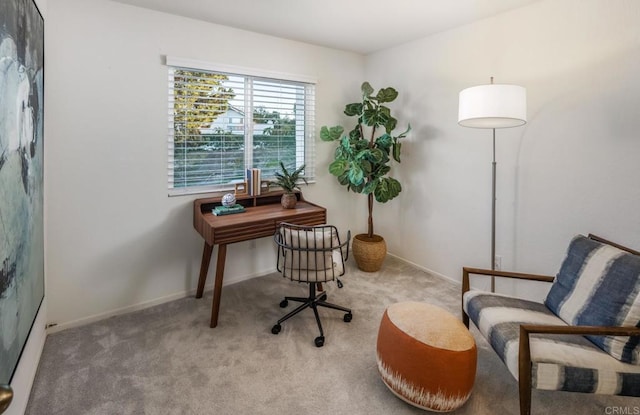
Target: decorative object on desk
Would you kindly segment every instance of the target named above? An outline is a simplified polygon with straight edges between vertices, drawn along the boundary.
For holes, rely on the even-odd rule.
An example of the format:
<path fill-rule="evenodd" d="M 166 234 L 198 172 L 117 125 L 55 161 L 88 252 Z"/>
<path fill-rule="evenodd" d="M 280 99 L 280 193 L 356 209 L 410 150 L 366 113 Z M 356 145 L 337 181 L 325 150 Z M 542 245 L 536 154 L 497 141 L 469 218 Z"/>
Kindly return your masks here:
<path fill-rule="evenodd" d="M 271 182 L 270 180 L 261 180 L 260 182 L 260 186 L 261 194 L 267 193 L 270 192 L 270 188 Z"/>
<path fill-rule="evenodd" d="M 307 179 L 302 176 L 305 165 L 303 164 L 292 172 L 288 170 L 282 161 L 280 161 L 280 171 L 276 171 L 274 174 L 275 179 L 271 183 L 280 187 L 286 192 L 282 195 L 281 202 L 283 208 L 288 209 L 294 208 L 297 202 L 297 198 L 295 194 L 295 190 L 300 190 L 298 182 L 301 180 L 308 185 Z"/>
<path fill-rule="evenodd" d="M 222 206 L 227 207 L 228 207 L 232 206 L 236 204 L 236 199 L 235 195 L 231 193 L 228 193 L 223 196 L 221 200 Z"/>
<path fill-rule="evenodd" d="M 382 204 L 396 197 L 401 191 L 401 184 L 395 179 L 389 176 L 391 158 L 400 163 L 401 144 L 399 140 L 405 137 L 411 129 L 410 125 L 400 135 L 392 135 L 398 120 L 391 116 L 390 108 L 382 104 L 394 101 L 398 95 L 397 91 L 390 87 L 380 89 L 374 96 L 374 90 L 367 81 L 361 85 L 362 98 L 361 102 L 347 104 L 344 111 L 347 116 L 354 116 L 358 119 L 355 126 L 348 134 L 343 135 L 344 130 L 342 126 L 322 127 L 320 134 L 323 141 L 337 141 L 338 146 L 335 152 L 335 159 L 329 166 L 329 172 L 337 178 L 340 184 L 345 185 L 349 191 L 366 194 L 368 198 L 368 230 L 366 234 L 358 234 L 353 239 L 353 254 L 360 270 L 371 272 L 379 270 L 386 255 L 386 244 L 383 237 L 374 233 L 372 212 L 374 199 Z M 384 133 L 380 134 L 379 127 L 384 127 Z"/>
<path fill-rule="evenodd" d="M 248 182 L 244 181 L 239 183 L 235 183 L 234 187 L 235 185 L 234 191 L 235 195 L 248 195 L 248 188 L 247 183 Z"/>
<path fill-rule="evenodd" d="M 526 89 L 516 85 L 494 84 L 491 76 L 491 84 L 467 88 L 459 93 L 459 108 L 458 123 L 463 127 L 493 129 L 492 193 L 491 246 L 490 266 L 494 271 L 496 258 L 495 252 L 496 216 L 496 163 L 495 156 L 496 152 L 495 133 L 495 128 L 506 128 L 522 126 L 527 122 L 526 109 Z M 491 292 L 495 292 L 495 277 L 491 276 Z"/>
<path fill-rule="evenodd" d="M 241 213 L 245 211 L 245 209 L 242 205 L 238 204 L 235 204 L 231 206 L 217 206 L 213 208 L 212 213 L 217 216 L 227 215 L 230 214 Z"/>

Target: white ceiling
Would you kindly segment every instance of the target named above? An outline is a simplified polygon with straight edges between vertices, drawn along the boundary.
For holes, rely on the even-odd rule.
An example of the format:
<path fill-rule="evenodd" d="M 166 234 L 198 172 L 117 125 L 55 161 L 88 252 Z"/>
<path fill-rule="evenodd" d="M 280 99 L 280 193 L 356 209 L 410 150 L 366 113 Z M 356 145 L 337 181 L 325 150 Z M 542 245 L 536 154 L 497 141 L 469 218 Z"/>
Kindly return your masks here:
<path fill-rule="evenodd" d="M 119 2 L 172 14 L 279 37 L 323 46 L 366 54 L 424 37 L 428 35 L 462 25 L 512 9 L 518 8 L 538 0 L 337 0 L 121 0 L 114 0 Z"/>

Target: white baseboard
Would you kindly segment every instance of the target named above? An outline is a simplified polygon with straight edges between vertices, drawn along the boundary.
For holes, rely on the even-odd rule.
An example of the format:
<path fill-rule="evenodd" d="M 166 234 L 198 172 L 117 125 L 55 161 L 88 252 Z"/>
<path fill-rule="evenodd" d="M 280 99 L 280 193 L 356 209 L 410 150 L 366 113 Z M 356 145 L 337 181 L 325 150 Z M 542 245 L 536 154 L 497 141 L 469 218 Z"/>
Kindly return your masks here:
<path fill-rule="evenodd" d="M 52 334 L 64 330 L 85 325 L 111 317 L 137 311 L 165 303 L 176 300 L 196 295 L 196 289 L 179 292 L 147 301 L 97 314 L 71 321 L 53 325 L 47 329 L 47 334 Z M 232 277 L 224 280 L 223 286 L 226 286 L 273 273 L 275 269 L 248 275 Z M 210 283 L 205 285 L 205 292 L 212 291 L 214 286 L 214 278 L 210 278 Z"/>
<path fill-rule="evenodd" d="M 450 281 L 457 285 L 461 285 L 461 281 L 435 271 L 410 261 L 406 259 L 396 255 L 389 252 L 386 254 L 419 269 L 434 275 L 441 277 Z"/>

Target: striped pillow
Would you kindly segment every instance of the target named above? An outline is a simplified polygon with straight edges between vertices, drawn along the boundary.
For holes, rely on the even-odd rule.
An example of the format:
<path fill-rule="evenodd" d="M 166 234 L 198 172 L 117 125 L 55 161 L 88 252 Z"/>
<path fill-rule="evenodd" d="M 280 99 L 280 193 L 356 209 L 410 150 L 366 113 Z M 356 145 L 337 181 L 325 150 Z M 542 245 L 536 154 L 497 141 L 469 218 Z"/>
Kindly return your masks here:
<path fill-rule="evenodd" d="M 640 326 L 640 257 L 609 245 L 598 242 L 579 234 L 571 241 L 566 257 L 545 301 L 545 305 L 563 320 L 571 325 L 616 326 Z M 627 363 L 640 364 L 640 349 L 638 337 L 616 336 L 587 336 L 592 342 L 617 359 Z"/>

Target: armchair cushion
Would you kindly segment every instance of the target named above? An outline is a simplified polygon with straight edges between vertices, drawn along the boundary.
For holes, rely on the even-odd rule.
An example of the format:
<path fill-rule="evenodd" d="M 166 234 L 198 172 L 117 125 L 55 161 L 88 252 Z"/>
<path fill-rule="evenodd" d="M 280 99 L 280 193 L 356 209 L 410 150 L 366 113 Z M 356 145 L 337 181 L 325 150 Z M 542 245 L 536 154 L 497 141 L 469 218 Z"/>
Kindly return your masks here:
<path fill-rule="evenodd" d="M 640 326 L 640 256 L 636 255 L 606 244 L 579 235 L 572 240 L 565 258 L 545 301 L 545 305 L 566 323 L 572 325 L 601 326 Z M 587 336 L 592 342 L 615 358 L 626 363 L 640 364 L 640 346 L 638 337 L 612 336 Z"/>
<path fill-rule="evenodd" d="M 633 396 L 640 396 L 640 366 L 621 362 L 606 353 L 584 337 L 579 335 L 565 335 L 531 334 L 530 344 L 532 367 L 532 386 L 537 389 Z M 513 376 L 518 379 L 519 330 L 521 324 L 559 325 L 566 326 L 565 322 L 550 311 L 543 304 L 501 295 L 472 290 L 464 294 L 463 301 L 464 310 L 506 365 Z"/>

